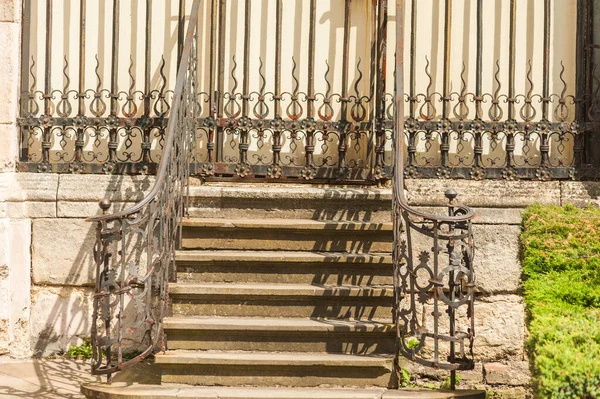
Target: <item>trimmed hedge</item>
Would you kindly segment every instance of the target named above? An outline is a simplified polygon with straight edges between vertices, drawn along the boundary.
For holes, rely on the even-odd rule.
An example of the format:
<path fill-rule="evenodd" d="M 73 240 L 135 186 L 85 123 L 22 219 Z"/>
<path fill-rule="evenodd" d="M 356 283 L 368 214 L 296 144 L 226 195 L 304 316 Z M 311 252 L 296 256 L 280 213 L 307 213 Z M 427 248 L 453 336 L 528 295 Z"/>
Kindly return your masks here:
<path fill-rule="evenodd" d="M 564 207 L 535 205 L 526 209 L 523 216 L 523 231 L 521 236 L 525 297 L 528 314 L 529 337 L 527 345 L 532 361 L 532 367 L 536 397 L 543 398 L 600 398 L 600 209 L 579 209 L 568 204 Z"/>

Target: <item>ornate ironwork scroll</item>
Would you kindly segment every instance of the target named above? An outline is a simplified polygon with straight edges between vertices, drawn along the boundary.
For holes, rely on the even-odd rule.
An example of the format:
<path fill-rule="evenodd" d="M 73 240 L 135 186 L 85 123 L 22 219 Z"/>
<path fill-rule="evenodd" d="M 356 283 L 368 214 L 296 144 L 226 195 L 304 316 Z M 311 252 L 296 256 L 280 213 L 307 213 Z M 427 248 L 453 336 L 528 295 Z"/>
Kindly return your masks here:
<path fill-rule="evenodd" d="M 398 349 L 403 356 L 425 366 L 449 370 L 452 374 L 451 382 L 453 387 L 455 383 L 455 371 L 473 368 L 475 276 L 473 268 L 474 249 L 471 222 L 474 215 L 473 210 L 465 206 L 455 205 L 454 200 L 457 194 L 454 190 L 447 190 L 445 194 L 449 201 L 447 216 L 430 214 L 413 209 L 408 203 L 404 193 L 404 169 L 405 165 L 404 142 L 403 47 L 403 24 L 399 23 L 397 27 L 395 65 L 395 163 L 393 185 L 393 202 L 394 242 L 393 253 L 395 308 L 394 317 L 397 329 Z M 396 14 L 401 22 L 404 12 L 404 0 L 396 0 Z"/>
<path fill-rule="evenodd" d="M 104 214 L 88 219 L 97 223 L 97 236 L 94 252 L 96 264 L 96 282 L 91 337 L 93 351 L 92 374 L 112 374 L 138 362 L 153 351 L 164 348 L 162 322 L 166 311 L 168 282 L 174 270 L 174 253 L 180 237 L 180 221 L 185 212 L 184 193 L 188 184 L 190 165 L 195 144 L 195 135 L 198 113 L 197 100 L 197 13 L 200 0 L 194 0 L 178 73 L 170 115 L 164 139 L 165 145 L 154 186 L 144 199 L 129 209 L 112 214 L 107 214 L 111 202 L 104 200 L 100 204 Z M 123 347 L 127 340 L 142 341 L 143 349 L 141 354 L 130 360 L 123 359 Z"/>

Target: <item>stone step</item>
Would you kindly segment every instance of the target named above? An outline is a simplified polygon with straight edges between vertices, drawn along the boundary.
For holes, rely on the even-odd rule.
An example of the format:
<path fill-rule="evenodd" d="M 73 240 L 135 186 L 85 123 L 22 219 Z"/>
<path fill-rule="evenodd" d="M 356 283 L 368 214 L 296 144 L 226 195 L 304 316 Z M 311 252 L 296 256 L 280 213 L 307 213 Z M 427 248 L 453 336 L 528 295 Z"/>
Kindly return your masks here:
<path fill-rule="evenodd" d="M 135 383 L 117 383 L 112 384 L 102 383 L 86 383 L 81 385 L 81 392 L 89 399 L 163 399 L 171 398 L 185 399 L 454 399 L 485 399 L 486 395 L 485 391 L 465 390 L 448 391 L 444 390 L 406 389 L 364 388 L 297 388 L 275 387 L 220 387 L 212 386 L 202 387 L 174 384 L 155 385 Z"/>
<path fill-rule="evenodd" d="M 205 318 L 174 317 L 165 319 L 164 328 L 168 338 L 169 349 L 268 351 L 315 352 L 362 354 L 383 353 L 395 353 L 395 328 L 394 324 L 371 321 L 354 321 L 331 319 L 277 318 L 242 318 L 238 317 L 218 318 Z"/>
<path fill-rule="evenodd" d="M 378 223 L 354 221 L 342 221 L 295 219 L 233 219 L 211 218 L 191 218 L 183 220 L 183 231 L 182 248 L 187 249 L 215 249 L 285 251 L 337 251 L 358 253 L 377 252 L 390 252 L 393 239 L 391 223 Z"/>
<path fill-rule="evenodd" d="M 374 285 L 391 284 L 393 274 L 391 254 L 363 254 L 324 252 L 280 251 L 244 251 L 184 250 L 176 252 L 178 282 L 229 283 L 271 283 L 349 285 Z"/>
<path fill-rule="evenodd" d="M 191 185 L 189 193 L 189 212 L 192 217 L 242 218 L 265 218 L 368 221 L 391 222 L 391 189 L 366 188 L 333 186 L 329 187 L 319 187 L 307 185 L 279 184 L 265 184 L 253 185 L 234 183 L 222 184 Z"/>
<path fill-rule="evenodd" d="M 393 297 L 393 288 L 389 286 L 334 286 L 299 284 L 219 284 L 175 283 L 169 285 L 169 294 L 172 301 L 173 314 L 177 316 L 217 316 L 240 317 L 297 317 L 377 320 L 390 320 L 392 315 Z"/>
<path fill-rule="evenodd" d="M 387 387 L 391 384 L 393 356 L 373 355 L 324 354 L 289 352 L 282 353 L 268 352 L 198 351 L 170 350 L 165 353 L 155 355 L 155 361 L 161 369 L 162 382 L 209 386 L 215 385 L 236 386 L 250 385 L 255 386 L 275 386 L 316 387 L 324 384 L 352 386 L 378 386 Z"/>

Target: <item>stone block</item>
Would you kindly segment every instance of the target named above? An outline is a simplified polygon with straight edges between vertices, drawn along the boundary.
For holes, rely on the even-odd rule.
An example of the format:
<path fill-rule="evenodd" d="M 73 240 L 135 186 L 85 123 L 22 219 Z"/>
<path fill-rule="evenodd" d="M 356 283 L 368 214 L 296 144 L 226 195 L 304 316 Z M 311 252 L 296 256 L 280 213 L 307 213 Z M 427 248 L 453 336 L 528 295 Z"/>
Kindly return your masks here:
<path fill-rule="evenodd" d="M 52 218 L 56 217 L 57 209 L 56 203 L 52 202 L 6 202 L 1 204 L 0 205 L 0 215 L 4 215 L 12 219 L 32 218 Z"/>
<path fill-rule="evenodd" d="M 22 0 L 2 0 L 0 3 L 0 22 L 20 22 L 20 12 Z"/>
<path fill-rule="evenodd" d="M 0 201 L 15 202 L 31 201 L 32 202 L 55 202 L 58 185 L 58 175 L 54 174 L 22 173 L 6 173 L 0 175 L 0 187 L 3 188 L 2 192 L 4 198 L 0 198 Z"/>
<path fill-rule="evenodd" d="M 445 190 L 452 188 L 458 192 L 457 202 L 473 207 L 510 208 L 521 208 L 536 203 L 560 205 L 560 182 L 485 180 L 479 181 L 463 180 L 410 179 L 406 181 L 408 202 L 414 205 L 425 206 L 443 206 L 447 204 L 447 200 L 444 195 Z"/>
<path fill-rule="evenodd" d="M 475 245 L 475 255 L 474 266 L 477 278 L 477 288 L 479 292 L 490 293 L 515 293 L 520 290 L 521 282 L 521 266 L 519 260 L 519 236 L 521 231 L 519 226 L 509 225 L 474 225 L 473 230 Z"/>
<path fill-rule="evenodd" d="M 101 200 L 107 198 L 112 201 L 117 202 L 123 202 L 125 201 L 136 202 L 144 198 L 144 195 L 151 189 L 154 182 L 154 177 L 150 176 L 97 175 L 61 175 L 58 186 L 57 197 L 58 201 L 83 202 L 92 202 L 97 204 Z"/>
<path fill-rule="evenodd" d="M 44 356 L 65 351 L 71 345 L 81 345 L 83 339 L 90 336 L 92 313 L 93 290 L 88 288 L 60 287 L 41 287 L 33 286 L 31 294 L 32 301 L 30 322 L 31 334 L 31 347 L 35 356 Z"/>
<path fill-rule="evenodd" d="M 20 84 L 19 78 L 20 50 L 20 24 L 5 22 L 0 22 L 0 47 L 2 51 L 0 54 L 0 76 L 2 77 L 0 85 L 0 115 L 0 124 L 12 124 L 16 123 L 18 107 L 18 96 Z"/>
<path fill-rule="evenodd" d="M 511 225 L 474 225 L 473 229 L 475 244 L 474 268 L 476 273 L 476 287 L 479 293 L 514 293 L 519 291 L 520 285 L 521 268 L 518 258 L 518 239 L 520 232 L 520 227 Z M 426 252 L 431 255 L 427 262 L 430 268 L 433 268 L 433 255 L 431 251 L 433 246 L 433 239 L 412 230 L 411 235 L 414 257 L 419 260 L 418 255 L 422 252 Z M 420 285 L 424 287 L 432 276 L 427 273 L 421 272 L 416 275 Z M 440 265 L 446 265 L 448 261 L 448 255 L 441 252 L 439 256 Z M 446 249 L 446 241 L 441 242 L 442 251 Z"/>
<path fill-rule="evenodd" d="M 524 361 L 513 361 L 507 364 L 499 363 L 488 363 L 484 364 L 484 374 L 486 383 L 490 385 L 524 386 L 529 385 L 531 377 L 528 362 Z"/>
<path fill-rule="evenodd" d="M 56 205 L 56 216 L 62 218 L 86 218 L 98 215 L 100 215 L 102 211 L 99 207 L 98 202 L 81 202 L 59 201 Z M 108 210 L 112 213 L 124 210 L 136 204 L 133 202 L 112 202 L 111 208 Z"/>
<path fill-rule="evenodd" d="M 94 224 L 81 219 L 35 219 L 32 223 L 32 277 L 35 284 L 71 285 L 93 284 L 95 276 L 95 267 L 92 253 L 95 241 L 96 228 Z"/>
<path fill-rule="evenodd" d="M 522 298 L 516 295 L 497 295 L 477 298 L 475 302 L 475 329 L 474 354 L 476 362 L 490 362 L 510 360 L 519 360 L 523 358 L 524 349 L 523 345 L 525 329 L 524 321 L 525 317 L 524 306 Z M 433 308 L 431 299 L 421 308 L 417 308 L 417 315 L 425 317 L 425 327 L 432 332 L 434 327 L 432 314 Z M 462 306 L 457 313 L 457 330 L 466 331 L 469 326 L 466 322 L 466 307 Z M 448 320 L 444 312 L 447 307 L 441 306 L 442 316 L 439 320 L 439 332 L 449 332 Z M 440 355 L 443 359 L 448 353 L 449 345 L 440 346 Z M 430 357 L 432 349 L 431 344 L 425 348 L 424 354 Z"/>
<path fill-rule="evenodd" d="M 562 196 L 561 201 L 563 205 L 568 203 L 580 207 L 586 207 L 590 205 L 597 207 L 600 207 L 600 182 L 584 181 L 586 182 L 562 182 Z"/>
<path fill-rule="evenodd" d="M 475 346 L 474 351 L 478 360 L 483 361 L 489 361 L 506 360 L 517 361 L 523 358 L 524 350 L 525 326 L 525 310 L 523 299 L 516 295 L 496 295 L 477 299 L 475 306 Z"/>

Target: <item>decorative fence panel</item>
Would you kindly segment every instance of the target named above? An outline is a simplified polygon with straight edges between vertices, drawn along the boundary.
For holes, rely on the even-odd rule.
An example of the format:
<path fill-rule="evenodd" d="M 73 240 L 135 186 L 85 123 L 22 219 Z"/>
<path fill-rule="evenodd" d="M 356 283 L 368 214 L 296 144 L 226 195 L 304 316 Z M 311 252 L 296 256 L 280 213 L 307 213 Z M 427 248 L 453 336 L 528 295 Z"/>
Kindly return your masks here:
<path fill-rule="evenodd" d="M 393 156 L 392 134 L 394 109 L 393 64 L 395 13 L 386 0 L 308 0 L 300 2 L 237 0 L 205 0 L 200 7 L 197 146 L 190 172 L 206 179 L 261 179 L 372 183 L 391 179 Z M 593 0 L 500 0 L 491 7 L 482 0 L 408 0 L 406 4 L 405 144 L 406 177 L 485 179 L 571 179 L 586 171 L 588 141 L 598 129 L 600 117 L 600 79 L 598 34 L 592 29 L 597 6 Z M 21 117 L 21 170 L 33 172 L 154 174 L 164 145 L 164 136 L 171 109 L 175 69 L 188 8 L 187 2 L 123 1 L 89 1 L 29 0 L 26 10 Z M 67 40 L 60 30 L 71 32 Z"/>

